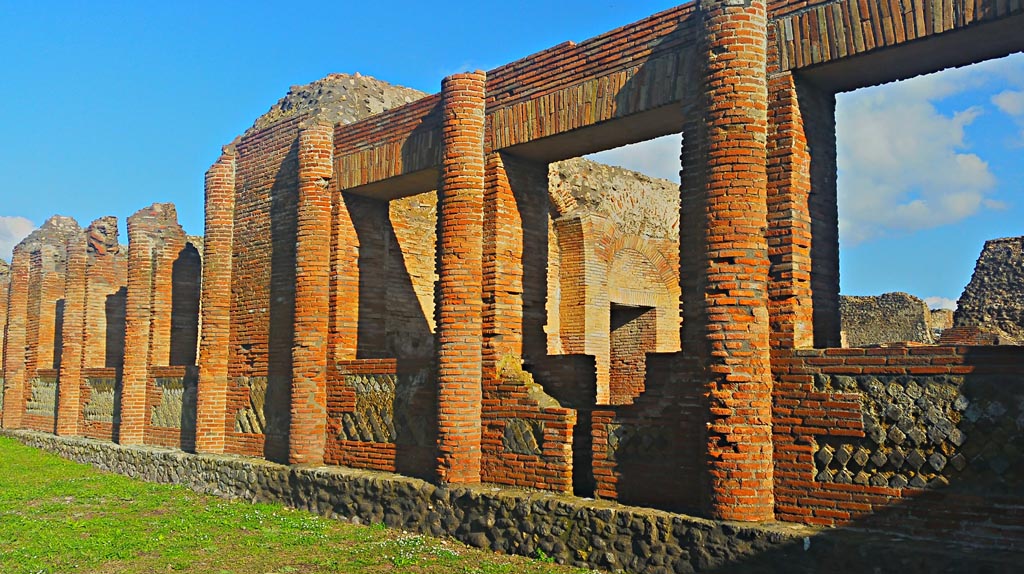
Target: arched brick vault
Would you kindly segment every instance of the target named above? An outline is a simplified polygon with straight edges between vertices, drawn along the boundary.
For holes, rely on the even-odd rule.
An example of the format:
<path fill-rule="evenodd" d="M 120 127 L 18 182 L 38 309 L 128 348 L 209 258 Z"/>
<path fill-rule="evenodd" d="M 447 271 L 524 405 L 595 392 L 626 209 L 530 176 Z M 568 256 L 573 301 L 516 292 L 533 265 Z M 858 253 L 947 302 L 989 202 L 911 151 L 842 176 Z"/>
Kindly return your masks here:
<path fill-rule="evenodd" d="M 248 454 L 292 462 L 336 462 L 416 474 L 449 482 L 487 481 L 604 496 L 736 520 L 782 519 L 832 525 L 921 496 L 919 471 L 892 470 L 894 449 L 865 442 L 900 436 L 878 415 L 886 396 L 911 396 L 933 386 L 984 404 L 1019 405 L 1023 372 L 1017 351 L 946 348 L 880 351 L 829 349 L 837 338 L 838 242 L 836 235 L 834 93 L 1023 50 L 1024 6 L 1012 0 L 921 1 L 841 0 L 826 2 L 708 0 L 680 6 L 578 44 L 569 42 L 493 70 L 447 78 L 441 92 L 350 123 L 324 124 L 310 113 L 280 115 L 230 144 L 207 174 L 198 388 L 192 370 L 172 359 L 173 263 L 186 241 L 167 206 L 154 205 L 129 219 L 125 354 L 112 435 L 121 442 L 190 446 L 190 431 L 200 452 Z M 52 220 L 15 250 L 6 302 L 3 426 L 53 429 L 60 356 L 73 348 L 69 298 L 82 299 L 66 279 L 83 268 L 79 229 Z M 564 193 L 547 194 L 550 162 L 683 131 L 681 213 L 672 233 L 678 256 Z M 570 323 L 607 316 L 617 284 L 606 279 L 616 260 L 642 268 L 653 286 L 679 276 L 682 288 L 666 287 L 668 299 L 684 299 L 683 352 L 648 358 L 644 392 L 631 404 L 594 407 L 596 373 L 587 327 L 573 335 Z M 993 524 L 1020 524 L 1003 509 L 1020 506 L 1019 475 L 968 461 L 967 473 L 988 474 L 982 496 L 954 488 L 913 525 L 965 532 L 947 510 L 996 514 Z M 432 193 L 437 232 L 407 233 L 393 209 L 403 198 Z M 372 296 L 398 276 L 403 313 L 421 320 L 401 335 L 391 332 Z M 908 414 L 898 423 L 946 449 L 963 437 L 943 427 L 934 432 Z M 947 480 L 962 459 L 933 458 L 934 480 Z M 969 430 L 974 441 L 1001 446 L 976 425 Z M 551 299 L 585 301 L 551 313 Z M 1019 531 L 985 535 L 1019 545 Z M 382 224 L 369 229 L 357 220 L 361 213 Z M 383 260 L 397 275 L 375 273 Z"/>

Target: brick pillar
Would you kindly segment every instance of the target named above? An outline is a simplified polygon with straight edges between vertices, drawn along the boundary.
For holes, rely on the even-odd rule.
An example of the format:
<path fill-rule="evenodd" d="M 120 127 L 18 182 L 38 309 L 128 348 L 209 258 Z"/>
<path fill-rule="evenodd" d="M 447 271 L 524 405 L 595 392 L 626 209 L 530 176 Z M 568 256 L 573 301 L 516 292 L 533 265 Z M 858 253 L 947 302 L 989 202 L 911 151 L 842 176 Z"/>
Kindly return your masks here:
<path fill-rule="evenodd" d="M 443 125 L 442 129 L 443 159 L 438 197 L 438 289 L 436 310 L 438 370 L 438 478 L 448 483 L 479 483 L 481 458 L 482 254 L 484 167 L 485 79 L 484 72 L 451 75 L 442 82 Z"/>
<path fill-rule="evenodd" d="M 85 330 L 88 257 L 86 235 L 82 235 L 68 242 L 67 257 L 63 336 L 58 391 L 58 407 L 56 429 L 58 435 L 76 436 L 80 434 L 80 423 L 82 415 L 81 386 L 85 352 Z"/>
<path fill-rule="evenodd" d="M 196 451 L 203 453 L 224 453 L 227 416 L 228 367 L 230 354 L 230 319 L 236 156 L 233 148 L 225 148 L 217 162 L 207 171 L 205 179 L 205 234 L 201 296 L 201 334 L 198 365 L 199 375 L 196 428 Z"/>
<path fill-rule="evenodd" d="M 323 464 L 326 437 L 326 379 L 330 301 L 332 202 L 328 185 L 333 172 L 333 127 L 329 124 L 313 123 L 303 127 L 299 134 L 299 168 L 298 219 L 296 249 L 295 305 L 292 362 L 291 410 L 289 432 L 289 462 L 295 464 Z"/>
<path fill-rule="evenodd" d="M 27 383 L 26 370 L 26 352 L 28 304 L 30 252 L 15 249 L 12 259 L 10 274 L 10 283 L 4 356 L 5 389 L 2 418 L 3 428 L 12 429 L 22 428 L 25 411 L 25 387 Z"/>
<path fill-rule="evenodd" d="M 839 346 L 839 318 L 838 215 L 836 196 L 835 94 L 800 80 L 790 72 L 772 77 L 769 83 L 768 181 L 768 240 L 771 268 L 769 309 L 771 317 L 772 348 L 794 348 Z"/>
<path fill-rule="evenodd" d="M 684 350 L 697 356 L 705 369 L 708 422 L 707 427 L 708 513 L 715 518 L 734 520 L 765 520 L 773 518 L 773 485 L 771 428 L 771 387 L 767 280 L 769 267 L 765 230 L 767 226 L 766 175 L 767 90 L 766 85 L 766 13 L 764 0 L 701 0 L 704 31 L 699 49 L 705 76 L 693 99 L 686 104 L 684 133 L 681 240 L 682 278 L 684 289 Z"/>
<path fill-rule="evenodd" d="M 489 153 L 486 159 L 486 187 L 485 191 L 482 287 L 485 303 L 482 314 L 483 344 L 483 381 L 493 381 L 497 378 L 496 366 L 502 357 L 509 354 L 519 357 L 523 356 L 523 229 L 522 218 L 510 183 L 503 153 Z"/>
<path fill-rule="evenodd" d="M 358 344 L 360 297 L 360 269 L 359 265 L 360 243 L 350 204 L 358 204 L 363 198 L 336 192 L 332 200 L 331 257 L 331 267 L 329 344 L 328 357 L 332 365 L 335 361 L 352 360 L 356 358 Z"/>
<path fill-rule="evenodd" d="M 146 393 L 149 374 L 151 326 L 154 267 L 152 238 L 145 232 L 145 222 L 140 221 L 141 212 L 129 217 L 127 222 L 129 241 L 127 292 L 125 324 L 125 353 L 122 376 L 122 388 L 120 400 L 120 424 L 116 431 L 119 443 L 126 445 L 144 444 L 146 423 Z"/>

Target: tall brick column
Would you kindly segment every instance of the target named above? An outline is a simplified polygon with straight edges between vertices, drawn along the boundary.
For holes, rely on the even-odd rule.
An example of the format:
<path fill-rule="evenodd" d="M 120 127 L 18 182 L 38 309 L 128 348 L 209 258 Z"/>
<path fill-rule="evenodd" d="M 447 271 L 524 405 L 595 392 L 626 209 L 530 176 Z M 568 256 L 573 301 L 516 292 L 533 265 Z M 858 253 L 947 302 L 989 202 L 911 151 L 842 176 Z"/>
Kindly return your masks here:
<path fill-rule="evenodd" d="M 769 82 L 768 180 L 769 233 L 768 242 L 772 265 L 769 309 L 771 316 L 772 348 L 830 347 L 840 345 L 839 297 L 838 218 L 836 191 L 835 99 L 833 93 L 819 88 L 787 72 L 772 77 Z"/>
<path fill-rule="evenodd" d="M 140 211 L 127 219 L 129 242 L 126 308 L 125 321 L 125 353 L 122 376 L 122 388 L 120 400 L 120 424 L 117 430 L 118 442 L 125 445 L 135 445 L 144 444 L 146 423 L 146 391 L 149 374 L 152 302 L 154 272 L 153 255 L 154 247 L 145 229 L 144 214 Z"/>
<path fill-rule="evenodd" d="M 5 341 L 4 360 L 5 388 L 2 418 L 3 428 L 14 429 L 22 427 L 25 410 L 25 388 L 27 383 L 26 368 L 26 352 L 28 304 L 30 253 L 16 248 L 13 255 L 10 272 L 10 287 L 8 305 L 8 319 Z"/>
<path fill-rule="evenodd" d="M 303 127 L 299 134 L 298 163 L 299 167 L 298 214 L 296 250 L 295 304 L 292 363 L 291 410 L 289 433 L 289 462 L 295 464 L 323 464 L 326 437 L 326 375 L 327 367 L 331 257 L 332 201 L 328 185 L 333 172 L 333 126 L 325 123 L 312 123 Z"/>
<path fill-rule="evenodd" d="M 236 158 L 234 148 L 226 147 L 217 162 L 207 171 L 205 179 L 205 234 L 201 299 L 201 337 L 198 362 L 199 378 L 197 402 L 196 451 L 203 453 L 224 453 L 227 416 L 228 367 L 230 353 L 230 317 Z"/>
<path fill-rule="evenodd" d="M 80 432 L 80 422 L 82 415 L 81 391 L 84 356 L 88 255 L 86 234 L 80 236 L 68 243 L 67 262 L 62 349 L 58 389 L 58 406 L 56 430 L 58 435 L 77 436 Z"/>
<path fill-rule="evenodd" d="M 452 75 L 442 82 L 443 127 L 442 131 L 443 157 L 438 206 L 438 290 L 436 311 L 438 362 L 438 476 L 441 481 L 451 483 L 471 483 L 480 481 L 481 456 L 482 260 L 484 170 L 485 73 L 479 72 Z"/>
<path fill-rule="evenodd" d="M 773 518 L 773 485 L 771 427 L 771 386 L 767 281 L 769 264 L 765 231 L 767 227 L 766 176 L 767 89 L 766 84 L 766 10 L 764 0 L 700 0 L 704 30 L 698 53 L 704 65 L 705 81 L 685 107 L 681 239 L 682 280 L 684 287 L 684 351 L 696 354 L 704 366 L 708 415 L 707 432 L 708 514 L 721 519 L 755 521 Z"/>

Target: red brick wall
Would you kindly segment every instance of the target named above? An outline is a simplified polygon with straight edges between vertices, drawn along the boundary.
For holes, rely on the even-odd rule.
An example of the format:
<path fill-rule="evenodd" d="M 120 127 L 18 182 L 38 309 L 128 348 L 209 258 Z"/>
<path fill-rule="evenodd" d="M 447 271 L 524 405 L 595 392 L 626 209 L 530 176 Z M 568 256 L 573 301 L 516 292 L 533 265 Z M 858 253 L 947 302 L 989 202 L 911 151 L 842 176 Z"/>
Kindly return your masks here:
<path fill-rule="evenodd" d="M 611 330 L 609 391 L 613 404 L 629 403 L 643 392 L 646 372 L 646 353 L 654 352 L 656 344 L 656 327 L 657 309 L 642 307 L 622 307 L 613 304 L 611 310 Z"/>
<path fill-rule="evenodd" d="M 294 323 L 289 427 L 288 432 L 289 462 L 300 464 L 323 464 L 327 418 L 327 374 L 331 237 L 331 195 L 327 188 L 332 174 L 333 130 L 329 124 L 308 123 L 300 129 L 298 160 L 299 170 Z"/>
<path fill-rule="evenodd" d="M 122 444 L 144 444 L 150 441 L 152 408 L 152 372 L 182 358 L 182 351 L 194 350 L 195 338 L 191 333 L 197 328 L 198 316 L 194 304 L 182 309 L 183 294 L 193 290 L 199 279 L 195 275 L 201 272 L 193 257 L 194 249 L 186 248 L 186 236 L 178 223 L 175 207 L 170 204 L 153 204 L 128 218 L 129 247 L 125 325 L 124 365 L 121 382 L 119 440 Z"/>
<path fill-rule="evenodd" d="M 388 359 L 365 359 L 337 362 L 329 373 L 327 391 L 327 423 L 325 463 L 394 472 L 425 478 L 435 477 L 436 455 L 436 404 L 433 368 L 429 362 Z"/>
<path fill-rule="evenodd" d="M 547 356 L 545 332 L 547 283 L 546 259 L 550 217 L 547 195 L 547 165 L 500 154 L 491 154 L 487 156 L 484 205 L 483 285 L 483 381 L 481 479 L 488 482 L 569 492 L 573 489 L 573 435 L 578 431 L 576 411 L 565 407 L 544 391 L 552 376 L 531 373 L 535 364 Z"/>
<path fill-rule="evenodd" d="M 775 453 L 777 514 L 779 519 L 827 526 L 848 524 L 894 528 L 907 533 L 946 536 L 977 542 L 1019 544 L 1024 502 L 1020 488 L 1020 460 L 1012 451 L 1021 439 L 1013 421 L 1024 390 L 1019 347 L 915 347 L 776 351 L 773 357 L 775 376 L 773 423 Z M 823 457 L 819 451 L 826 444 L 850 451 L 855 459 L 843 467 L 878 469 L 864 485 L 859 478 L 820 477 Z M 914 450 L 923 451 L 929 460 L 927 444 L 941 442 L 939 465 L 945 465 L 937 483 L 923 488 L 905 479 L 928 470 L 930 462 L 914 462 Z M 855 462 L 862 447 L 871 457 L 865 465 Z M 873 459 L 878 453 L 891 458 L 879 465 Z M 875 418 L 882 420 L 881 430 L 870 423 Z"/>
<path fill-rule="evenodd" d="M 236 145 L 235 200 L 232 244 L 245 247 L 233 249 L 232 276 L 230 353 L 228 374 L 225 452 L 261 456 L 280 461 L 287 460 L 292 346 L 294 321 L 294 289 L 298 188 L 298 132 L 305 115 L 286 119 L 263 130 L 250 132 L 242 136 Z M 236 415 L 250 407 L 250 384 L 265 384 L 266 390 L 264 417 L 267 426 L 262 434 L 236 431 Z"/>

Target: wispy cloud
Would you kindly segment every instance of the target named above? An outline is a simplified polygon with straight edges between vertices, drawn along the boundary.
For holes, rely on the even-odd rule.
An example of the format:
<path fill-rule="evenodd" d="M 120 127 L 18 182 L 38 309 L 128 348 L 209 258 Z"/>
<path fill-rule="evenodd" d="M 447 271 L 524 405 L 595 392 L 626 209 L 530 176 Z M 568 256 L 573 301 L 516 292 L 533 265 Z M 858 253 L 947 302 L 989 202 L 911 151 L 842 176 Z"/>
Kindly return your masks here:
<path fill-rule="evenodd" d="M 927 304 L 929 309 L 942 309 L 957 310 L 957 301 L 949 298 L 939 296 L 925 297 L 923 301 Z"/>
<path fill-rule="evenodd" d="M 0 216 L 0 258 L 10 261 L 12 251 L 15 246 L 26 237 L 36 226 L 26 218 L 18 216 Z"/>
<path fill-rule="evenodd" d="M 1024 82 L 1024 57 L 1016 56 L 844 94 L 837 99 L 837 116 L 841 233 L 843 244 L 849 246 L 895 233 L 910 232 L 952 224 L 986 209 L 1006 209 L 1006 203 L 989 197 L 996 190 L 997 181 L 987 162 L 973 151 L 965 133 L 966 129 L 987 110 L 981 106 L 972 106 L 949 112 L 942 112 L 936 104 L 952 96 L 978 90 L 992 90 L 994 86 Z M 1024 108 L 1024 97 L 1018 102 L 1017 90 L 1007 90 L 992 98 L 992 103 L 1005 114 Z"/>

